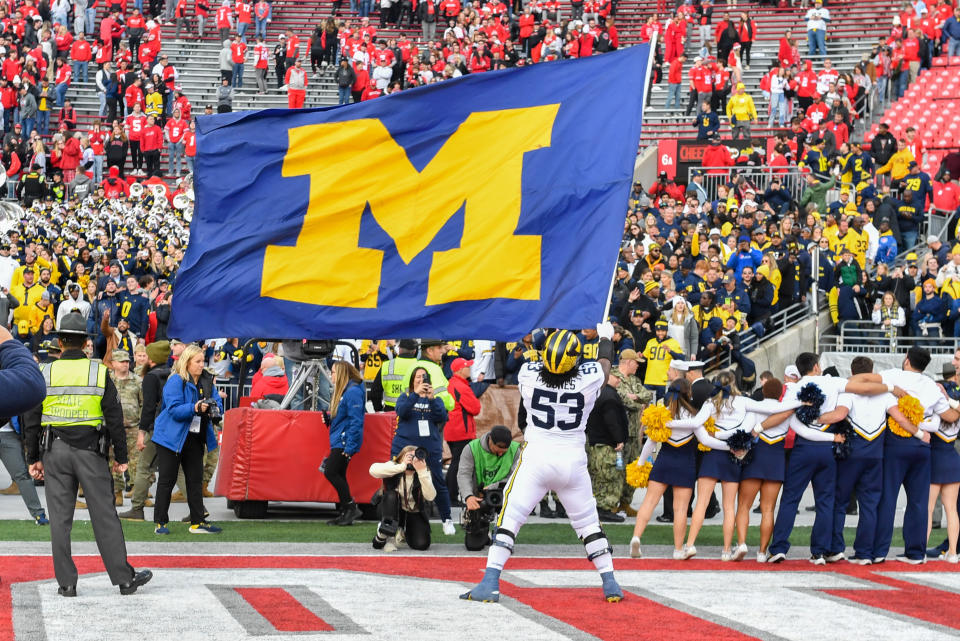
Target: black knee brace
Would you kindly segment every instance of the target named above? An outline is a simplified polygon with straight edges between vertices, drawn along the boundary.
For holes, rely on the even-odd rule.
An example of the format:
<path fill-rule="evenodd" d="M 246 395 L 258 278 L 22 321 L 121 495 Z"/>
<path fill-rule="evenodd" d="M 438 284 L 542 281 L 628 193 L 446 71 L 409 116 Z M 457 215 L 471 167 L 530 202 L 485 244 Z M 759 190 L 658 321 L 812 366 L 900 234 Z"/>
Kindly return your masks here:
<path fill-rule="evenodd" d="M 492 545 L 505 548 L 512 553 L 514 548 L 515 538 L 515 534 L 507 529 L 498 526 L 492 542 Z M 497 538 L 499 534 L 504 534 L 510 538 L 511 542 L 502 541 Z"/>
<path fill-rule="evenodd" d="M 585 546 L 593 541 L 602 540 L 607 543 L 606 547 L 591 553 L 587 553 L 587 559 L 591 561 L 607 553 L 613 554 L 613 549 L 604 533 L 602 530 L 586 536 L 582 540 L 582 542 Z"/>

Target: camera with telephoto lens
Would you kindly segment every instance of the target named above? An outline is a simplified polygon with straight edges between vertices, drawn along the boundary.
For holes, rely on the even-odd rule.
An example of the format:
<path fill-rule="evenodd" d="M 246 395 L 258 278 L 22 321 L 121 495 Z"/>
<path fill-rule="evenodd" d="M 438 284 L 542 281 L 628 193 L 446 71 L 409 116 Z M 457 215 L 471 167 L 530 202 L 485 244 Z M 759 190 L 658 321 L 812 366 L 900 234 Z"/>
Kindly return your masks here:
<path fill-rule="evenodd" d="M 502 487 L 496 487 L 483 490 L 479 508 L 474 510 L 463 510 L 462 523 L 465 533 L 465 546 L 467 550 L 478 551 L 490 544 L 490 527 L 503 505 L 504 495 Z"/>
<path fill-rule="evenodd" d="M 483 491 L 483 497 L 480 504 L 480 510 L 496 513 L 500 510 L 503 504 L 504 496 L 503 488 L 490 488 Z"/>
<path fill-rule="evenodd" d="M 200 403 L 204 403 L 207 404 L 207 410 L 203 413 L 209 420 L 215 424 L 218 424 L 222 418 L 222 412 L 215 399 L 211 398 L 205 398 L 200 400 Z"/>

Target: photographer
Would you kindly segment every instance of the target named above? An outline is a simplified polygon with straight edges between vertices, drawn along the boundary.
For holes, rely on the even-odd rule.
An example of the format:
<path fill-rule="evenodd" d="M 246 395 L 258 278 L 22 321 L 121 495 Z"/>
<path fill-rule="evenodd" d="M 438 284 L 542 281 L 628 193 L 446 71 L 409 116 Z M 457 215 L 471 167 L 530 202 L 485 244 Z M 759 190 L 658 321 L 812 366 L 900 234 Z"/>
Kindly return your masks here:
<path fill-rule="evenodd" d="M 511 474 L 516 464 L 520 444 L 512 439 L 511 431 L 503 425 L 496 425 L 486 434 L 469 442 L 462 452 L 457 473 L 458 484 L 465 497 L 464 527 L 466 531 L 465 545 L 468 550 L 477 551 L 489 544 L 489 525 L 503 504 L 502 484 Z"/>
<path fill-rule="evenodd" d="M 383 549 L 388 552 L 396 550 L 396 542 L 404 538 L 411 549 L 428 550 L 431 541 L 427 504 L 435 498 L 437 493 L 433 484 L 431 472 L 426 463 L 427 450 L 410 445 L 405 447 L 389 462 L 372 464 L 369 471 L 370 475 L 383 480 L 383 494 L 380 505 L 381 520 L 372 544 L 375 549 Z"/>
<path fill-rule="evenodd" d="M 405 446 L 423 447 L 427 452 L 427 464 L 433 476 L 433 484 L 437 492 L 436 502 L 444 528 L 444 533 L 448 535 L 456 534 L 451 517 L 451 507 L 449 493 L 443 477 L 442 464 L 443 429 L 449 415 L 442 400 L 435 395 L 430 376 L 425 367 L 417 366 L 411 373 L 409 389 L 397 399 L 396 408 L 398 423 L 391 447 L 391 455 L 396 456 Z"/>
<path fill-rule="evenodd" d="M 155 421 L 152 440 L 156 448 L 158 475 L 154 516 L 156 534 L 170 534 L 168 512 L 172 490 L 177 480 L 178 469 L 183 468 L 191 524 L 189 531 L 196 534 L 219 533 L 221 529 L 205 521 L 202 491 L 204 448 L 215 450 L 218 446 L 213 424 L 219 421 L 222 414 L 222 402 L 214 386 L 213 375 L 204 369 L 204 351 L 195 344 L 190 344 L 183 350 L 163 388 L 162 408 Z"/>
<path fill-rule="evenodd" d="M 327 524 L 347 526 L 361 516 L 361 511 L 352 498 L 346 475 L 351 458 L 358 452 L 362 444 L 365 407 L 365 389 L 362 376 L 353 365 L 345 361 L 336 361 L 333 366 L 333 389 L 330 405 L 330 453 L 323 466 L 325 476 L 338 493 L 338 516 Z"/>

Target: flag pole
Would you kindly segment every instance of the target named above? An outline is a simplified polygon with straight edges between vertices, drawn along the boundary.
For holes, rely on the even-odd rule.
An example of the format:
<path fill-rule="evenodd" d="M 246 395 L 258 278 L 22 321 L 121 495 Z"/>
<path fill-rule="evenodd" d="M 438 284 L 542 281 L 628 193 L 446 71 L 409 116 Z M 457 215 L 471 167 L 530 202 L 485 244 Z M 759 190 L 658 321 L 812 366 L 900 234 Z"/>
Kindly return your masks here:
<path fill-rule="evenodd" d="M 619 249 L 618 251 L 618 255 L 615 261 L 614 270 L 608 290 L 608 294 L 605 305 L 604 313 L 600 322 L 606 322 L 608 318 L 611 304 L 612 294 L 616 281 L 619 259 Z"/>

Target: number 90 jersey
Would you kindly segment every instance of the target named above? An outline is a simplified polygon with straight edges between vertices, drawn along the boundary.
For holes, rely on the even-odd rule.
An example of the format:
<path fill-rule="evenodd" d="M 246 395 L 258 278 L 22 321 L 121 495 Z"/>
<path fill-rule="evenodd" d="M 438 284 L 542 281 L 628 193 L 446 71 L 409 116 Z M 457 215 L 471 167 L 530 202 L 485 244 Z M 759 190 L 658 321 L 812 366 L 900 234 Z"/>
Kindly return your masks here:
<path fill-rule="evenodd" d="M 524 435 L 525 441 L 532 443 L 547 442 L 583 448 L 585 443 L 585 430 L 588 418 L 605 382 L 601 366 L 596 362 L 586 362 L 578 365 L 578 374 L 559 388 L 548 387 L 539 379 L 542 363 L 529 361 L 519 370 L 518 381 L 522 402 L 527 413 L 527 424 Z"/>

